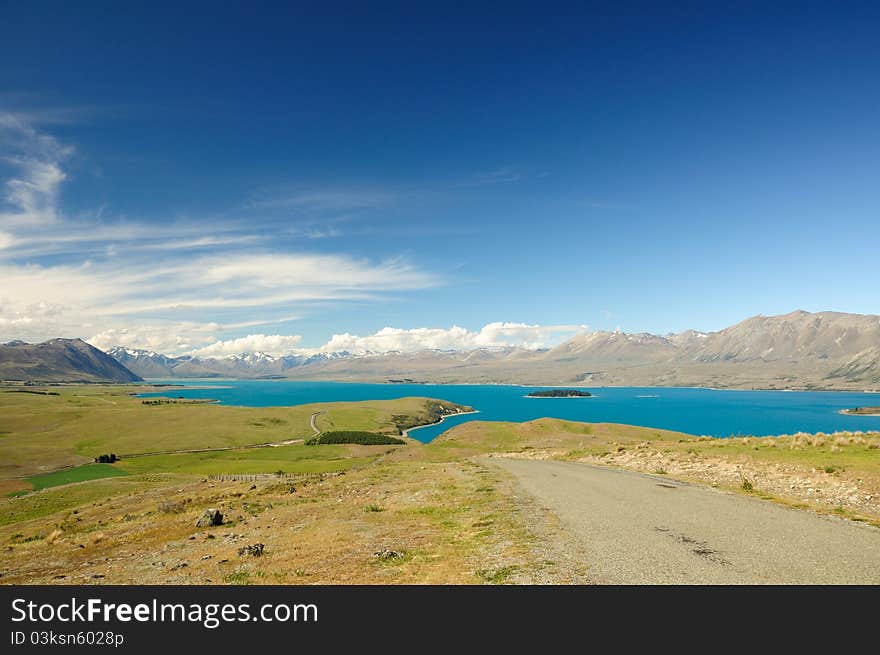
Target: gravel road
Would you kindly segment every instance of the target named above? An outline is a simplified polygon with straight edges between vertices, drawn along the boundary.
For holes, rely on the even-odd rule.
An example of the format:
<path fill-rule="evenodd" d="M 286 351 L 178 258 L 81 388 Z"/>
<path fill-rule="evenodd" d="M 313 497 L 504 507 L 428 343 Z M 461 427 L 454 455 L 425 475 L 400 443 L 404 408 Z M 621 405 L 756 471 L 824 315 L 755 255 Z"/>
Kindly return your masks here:
<path fill-rule="evenodd" d="M 649 475 L 569 462 L 493 458 L 487 460 L 514 475 L 524 489 L 559 517 L 564 526 L 583 544 L 588 560 L 590 582 L 604 584 L 880 584 L 880 529 L 810 512 L 788 508 L 765 501 Z"/>

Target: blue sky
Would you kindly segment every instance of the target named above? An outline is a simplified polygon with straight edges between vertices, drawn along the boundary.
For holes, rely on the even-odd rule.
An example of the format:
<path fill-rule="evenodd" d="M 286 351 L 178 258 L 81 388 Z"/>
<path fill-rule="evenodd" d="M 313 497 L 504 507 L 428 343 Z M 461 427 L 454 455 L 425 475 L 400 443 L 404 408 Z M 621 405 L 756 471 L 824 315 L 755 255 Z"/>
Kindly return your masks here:
<path fill-rule="evenodd" d="M 752 315 L 804 309 L 880 313 L 880 120 L 880 12 L 874 3 L 675 3 L 546 3 L 426 8 L 422 3 L 284 7 L 260 2 L 204 4 L 4 3 L 0 43 L 0 340 L 79 336 L 103 347 L 120 344 L 177 353 L 210 348 L 217 354 L 240 349 L 469 347 L 505 343 L 550 345 L 581 329 L 669 332 L 719 329 Z"/>

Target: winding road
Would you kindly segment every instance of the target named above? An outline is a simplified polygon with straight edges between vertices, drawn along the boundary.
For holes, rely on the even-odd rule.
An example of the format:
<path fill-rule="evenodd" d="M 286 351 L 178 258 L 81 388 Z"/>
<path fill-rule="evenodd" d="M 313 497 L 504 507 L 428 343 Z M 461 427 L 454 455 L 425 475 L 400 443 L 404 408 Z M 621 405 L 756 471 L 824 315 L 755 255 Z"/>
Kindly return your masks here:
<path fill-rule="evenodd" d="M 837 518 L 785 507 L 763 500 L 643 474 L 570 462 L 493 458 L 485 459 L 515 476 L 522 488 L 559 517 L 563 525 L 583 546 L 588 558 L 589 578 L 596 584 L 880 584 L 880 529 Z"/>
<path fill-rule="evenodd" d="M 315 422 L 318 415 L 323 414 L 323 411 L 319 411 L 311 414 L 310 423 L 311 427 L 314 432 L 315 436 L 320 436 L 321 432 L 317 427 Z"/>

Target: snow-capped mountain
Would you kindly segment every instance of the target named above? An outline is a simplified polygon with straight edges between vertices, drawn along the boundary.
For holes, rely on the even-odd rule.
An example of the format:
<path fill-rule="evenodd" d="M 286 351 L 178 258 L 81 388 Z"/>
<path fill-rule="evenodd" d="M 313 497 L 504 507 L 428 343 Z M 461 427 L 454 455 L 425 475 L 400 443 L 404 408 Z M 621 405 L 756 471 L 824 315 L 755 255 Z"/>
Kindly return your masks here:
<path fill-rule="evenodd" d="M 251 378 L 284 377 L 287 371 L 300 367 L 348 356 L 348 353 L 320 353 L 312 355 L 292 355 L 276 356 L 262 352 L 232 354 L 219 357 L 202 357 L 186 355 L 176 357 L 168 356 L 148 350 L 118 347 L 110 349 L 107 353 L 132 371 L 145 378 L 192 378 L 225 377 Z"/>
<path fill-rule="evenodd" d="M 414 380 L 447 383 L 451 382 L 644 386 L 702 386 L 744 388 L 880 389 L 880 316 L 798 311 L 778 316 L 756 316 L 716 332 L 687 331 L 663 336 L 653 334 L 600 331 L 578 335 L 552 349 L 534 350 L 516 347 L 493 347 L 474 349 L 371 352 L 275 356 L 259 352 L 215 358 L 169 357 L 154 352 L 115 348 L 108 353 L 141 377 L 163 378 L 210 377 L 326 379 L 360 381 Z"/>

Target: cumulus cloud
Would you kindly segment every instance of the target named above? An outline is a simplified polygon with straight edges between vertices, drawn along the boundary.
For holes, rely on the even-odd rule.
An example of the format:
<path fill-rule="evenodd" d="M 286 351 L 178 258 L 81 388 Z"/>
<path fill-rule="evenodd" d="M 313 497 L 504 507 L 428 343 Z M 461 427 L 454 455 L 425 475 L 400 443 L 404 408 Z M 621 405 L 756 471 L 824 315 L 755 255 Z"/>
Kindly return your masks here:
<path fill-rule="evenodd" d="M 274 335 L 252 334 L 244 337 L 226 340 L 219 340 L 208 346 L 195 350 L 191 354 L 203 357 L 220 357 L 235 354 L 260 352 L 275 356 L 280 356 L 292 354 L 298 352 L 302 337 L 298 335 Z"/>
<path fill-rule="evenodd" d="M 150 324 L 129 324 L 106 328 L 87 339 L 90 344 L 105 351 L 117 346 L 152 351 L 170 355 L 180 354 L 216 341 L 218 332 L 224 327 L 216 323 L 179 322 L 180 323 Z"/>
<path fill-rule="evenodd" d="M 587 329 L 585 325 L 533 325 L 522 323 L 494 322 L 473 331 L 455 325 L 449 328 L 418 328 L 406 329 L 386 327 L 371 335 L 335 334 L 323 345 L 317 348 L 303 347 L 301 335 L 251 334 L 241 337 L 222 339 L 216 336 L 219 332 L 239 328 L 247 324 L 233 325 L 229 324 L 182 322 L 159 325 L 135 326 L 107 329 L 88 339 L 91 344 L 104 350 L 117 346 L 151 350 L 169 355 L 189 354 L 204 357 L 221 357 L 229 355 L 261 352 L 276 356 L 295 354 L 309 355 L 321 352 L 381 353 L 394 351 L 411 353 L 429 350 L 471 350 L 479 348 L 515 347 L 530 349 L 549 347 Z"/>
<path fill-rule="evenodd" d="M 472 331 L 454 325 L 450 328 L 421 328 L 405 329 L 386 327 L 371 335 L 359 336 L 347 333 L 334 335 L 320 350 L 324 352 L 385 352 L 392 351 L 415 352 L 423 350 L 464 350 L 487 347 L 517 346 L 530 349 L 535 349 L 548 346 L 566 337 L 585 330 L 587 326 L 577 325 L 555 325 L 545 326 L 520 323 L 494 322 L 485 325 L 479 331 Z"/>

